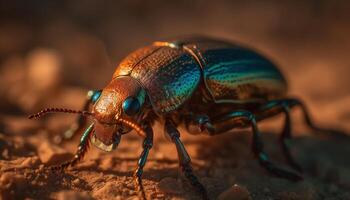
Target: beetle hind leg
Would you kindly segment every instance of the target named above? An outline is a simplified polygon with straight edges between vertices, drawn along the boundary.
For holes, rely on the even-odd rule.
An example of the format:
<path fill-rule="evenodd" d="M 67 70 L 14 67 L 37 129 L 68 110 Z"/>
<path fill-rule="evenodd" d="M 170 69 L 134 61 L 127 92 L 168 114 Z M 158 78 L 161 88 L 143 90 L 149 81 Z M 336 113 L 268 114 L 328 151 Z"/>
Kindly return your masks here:
<path fill-rule="evenodd" d="M 263 143 L 261 139 L 260 133 L 257 126 L 256 116 L 250 112 L 243 110 L 235 111 L 219 116 L 215 118 L 210 122 L 205 123 L 204 126 L 207 127 L 206 132 L 210 135 L 214 135 L 223 133 L 234 128 L 240 128 L 251 127 L 253 132 L 252 143 L 252 151 L 259 161 L 260 165 L 264 167 L 268 171 L 276 176 L 284 178 L 295 181 L 302 180 L 302 176 L 299 175 L 293 172 L 288 171 L 281 168 L 276 165 L 270 161 L 269 156 L 265 152 L 263 147 Z M 289 123 L 287 127 L 288 129 Z"/>
<path fill-rule="evenodd" d="M 301 173 L 303 172 L 302 168 L 295 160 L 291 154 L 290 150 L 288 146 L 288 139 L 289 141 L 292 137 L 291 130 L 291 122 L 290 111 L 289 107 L 284 104 L 283 103 L 282 110 L 285 116 L 284 126 L 281 134 L 280 135 L 280 142 L 283 153 L 289 165 L 293 168 Z"/>
<path fill-rule="evenodd" d="M 292 155 L 288 146 L 288 142 L 292 137 L 291 119 L 290 114 L 290 110 L 291 106 L 289 100 L 274 100 L 267 103 L 261 107 L 259 112 L 258 117 L 260 120 L 279 113 L 283 113 L 285 117 L 284 124 L 284 126 L 281 132 L 279 140 L 281 145 L 282 151 L 289 165 L 296 170 L 301 173 L 303 171 L 299 164 L 296 162 Z"/>
<path fill-rule="evenodd" d="M 309 128 L 310 128 L 317 133 L 320 133 L 325 136 L 332 138 L 349 139 L 350 137 L 349 135 L 344 132 L 345 131 L 331 129 L 327 128 L 323 128 L 316 126 L 311 117 L 309 112 L 307 108 L 303 102 L 297 99 L 288 99 L 290 107 L 294 107 L 297 106 L 301 108 L 305 122 Z"/>

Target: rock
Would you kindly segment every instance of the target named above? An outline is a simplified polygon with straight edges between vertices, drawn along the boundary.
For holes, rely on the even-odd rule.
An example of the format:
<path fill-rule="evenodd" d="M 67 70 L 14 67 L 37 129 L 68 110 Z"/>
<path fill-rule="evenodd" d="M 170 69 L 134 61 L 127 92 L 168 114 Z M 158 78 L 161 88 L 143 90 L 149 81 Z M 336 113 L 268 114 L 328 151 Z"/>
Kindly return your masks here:
<path fill-rule="evenodd" d="M 94 192 L 93 194 L 94 198 L 99 199 L 122 199 L 120 195 L 122 192 L 122 190 L 117 182 L 107 182 L 107 183 L 103 185 L 104 186 Z"/>
<path fill-rule="evenodd" d="M 2 157 L 6 159 L 7 159 L 11 158 L 9 156 L 9 150 L 8 149 L 4 149 L 1 154 Z"/>
<path fill-rule="evenodd" d="M 75 167 L 77 169 L 89 169 L 94 168 L 98 165 L 97 164 L 96 160 L 88 159 L 84 160 L 84 159 L 80 161 Z"/>
<path fill-rule="evenodd" d="M 57 194 L 57 199 L 60 200 L 68 200 L 66 199 L 73 200 L 92 200 L 93 198 L 86 192 L 67 191 L 62 191 Z"/>
<path fill-rule="evenodd" d="M 39 146 L 38 151 L 38 155 L 42 163 L 49 164 L 49 165 L 53 164 L 57 164 L 61 162 L 65 161 L 71 158 L 72 156 L 73 155 L 65 150 L 66 149 L 60 148 L 60 147 L 45 141 Z"/>
<path fill-rule="evenodd" d="M 81 180 L 78 178 L 77 178 L 73 180 L 72 183 L 74 186 L 79 186 L 81 184 Z"/>
<path fill-rule="evenodd" d="M 25 178 L 23 176 L 16 174 L 12 172 L 6 172 L 2 174 L 0 178 L 0 186 L 3 187 L 8 188 L 14 185 L 19 186 L 23 186 L 25 183 Z"/>
<path fill-rule="evenodd" d="M 339 184 L 344 187 L 350 190 L 350 169 L 344 167 L 340 167 L 339 170 Z"/>
<path fill-rule="evenodd" d="M 244 187 L 240 186 L 236 184 L 230 188 L 220 194 L 218 198 L 220 200 L 233 200 L 231 199 L 240 200 L 250 200 L 252 199 L 248 190 Z"/>
<path fill-rule="evenodd" d="M 227 186 L 226 184 L 222 182 L 222 178 L 214 178 L 206 177 L 202 177 L 200 180 L 200 181 L 204 186 L 207 190 L 208 192 L 212 192 L 216 191 L 218 192 L 224 190 Z"/>
<path fill-rule="evenodd" d="M 2 174 L 0 178 L 0 199 L 14 199 L 16 191 L 20 191 L 26 188 L 26 182 L 25 177 L 12 172 L 6 172 Z"/>
<path fill-rule="evenodd" d="M 19 167 L 20 168 L 37 168 L 40 164 L 41 163 L 38 157 L 36 156 L 32 156 L 34 157 L 29 157 L 24 160 Z"/>
<path fill-rule="evenodd" d="M 179 184 L 175 178 L 167 177 L 165 178 L 163 178 L 157 185 L 160 190 L 165 193 L 170 194 L 180 194 L 182 193 L 182 189 L 180 188 Z"/>
<path fill-rule="evenodd" d="M 100 169 L 105 170 L 112 169 L 114 165 L 114 161 L 112 157 L 107 157 L 105 158 L 104 158 L 99 166 L 99 168 L 102 168 Z"/>
<path fill-rule="evenodd" d="M 282 192 L 281 192 L 277 194 L 277 199 L 290 200 L 297 200 L 301 199 L 301 196 L 294 192 L 286 191 Z"/>

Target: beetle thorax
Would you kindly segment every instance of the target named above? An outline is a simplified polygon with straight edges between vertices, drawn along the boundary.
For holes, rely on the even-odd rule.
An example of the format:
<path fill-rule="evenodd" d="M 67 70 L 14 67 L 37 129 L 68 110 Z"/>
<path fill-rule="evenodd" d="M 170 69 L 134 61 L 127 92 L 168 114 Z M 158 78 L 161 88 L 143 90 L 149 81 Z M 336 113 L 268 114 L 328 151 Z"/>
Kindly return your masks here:
<path fill-rule="evenodd" d="M 104 88 L 100 97 L 93 108 L 93 112 L 96 120 L 97 120 L 101 123 L 105 123 L 110 124 L 115 122 L 115 118 L 121 117 L 125 117 L 125 114 L 123 113 L 122 106 L 123 102 L 129 97 L 133 97 L 137 98 L 141 106 L 143 105 L 145 97 L 145 92 L 137 80 L 128 76 L 121 76 L 115 78 Z"/>

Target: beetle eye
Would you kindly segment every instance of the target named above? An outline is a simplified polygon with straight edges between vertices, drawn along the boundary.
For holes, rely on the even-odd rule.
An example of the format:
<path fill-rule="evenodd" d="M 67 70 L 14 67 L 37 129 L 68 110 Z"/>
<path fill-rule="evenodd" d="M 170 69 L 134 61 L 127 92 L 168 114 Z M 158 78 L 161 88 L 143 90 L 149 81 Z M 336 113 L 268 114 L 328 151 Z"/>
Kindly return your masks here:
<path fill-rule="evenodd" d="M 93 103 L 97 102 L 97 101 L 101 95 L 102 91 L 103 90 L 91 90 L 90 92 L 89 90 L 88 96 L 90 96 L 91 100 Z"/>
<path fill-rule="evenodd" d="M 133 97 L 127 97 L 129 98 L 125 99 L 122 105 L 122 106 L 124 113 L 125 113 L 130 116 L 134 115 L 140 111 L 140 103 L 137 98 Z"/>

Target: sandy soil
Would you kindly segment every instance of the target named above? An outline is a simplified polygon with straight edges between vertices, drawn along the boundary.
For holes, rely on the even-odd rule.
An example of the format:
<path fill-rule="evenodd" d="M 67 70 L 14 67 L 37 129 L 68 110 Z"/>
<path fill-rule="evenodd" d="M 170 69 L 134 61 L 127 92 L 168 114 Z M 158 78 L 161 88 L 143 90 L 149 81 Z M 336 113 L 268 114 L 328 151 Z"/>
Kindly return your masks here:
<path fill-rule="evenodd" d="M 0 193 L 3 199 L 136 199 L 132 177 L 132 172 L 135 168 L 138 156 L 141 151 L 140 145 L 142 141 L 134 134 L 126 135 L 116 152 L 106 153 L 92 147 L 83 161 L 76 166 L 65 171 L 56 173 L 41 170 L 45 163 L 56 164 L 71 158 L 78 142 L 78 138 L 56 145 L 54 132 L 50 130 L 50 123 L 67 124 L 66 119 L 62 116 L 53 116 L 46 121 L 30 121 L 23 117 L 3 117 L 5 125 L 0 138 L 1 145 L 0 176 Z M 305 171 L 305 180 L 297 183 L 274 177 L 264 171 L 258 164 L 249 150 L 250 131 L 244 132 L 229 133 L 211 138 L 204 136 L 191 136 L 183 134 L 184 141 L 193 160 L 194 169 L 207 189 L 212 199 L 350 199 L 350 161 L 347 157 L 350 153 L 349 140 L 327 140 L 309 135 L 300 135 L 291 142 L 293 154 L 303 167 Z M 184 179 L 178 169 L 175 147 L 162 136 L 162 129 L 158 126 L 155 130 L 156 135 L 155 144 L 145 169 L 144 178 L 144 185 L 149 199 L 200 199 Z M 273 160 L 283 164 L 284 160 L 280 152 L 277 135 L 266 131 L 263 138 L 266 143 L 266 147 Z M 265 125 L 267 130 L 271 131 L 272 127 Z"/>
<path fill-rule="evenodd" d="M 230 3 L 223 1 L 214 4 L 197 2 L 189 7 L 184 1 L 177 4 L 154 2 L 146 5 L 137 2 L 107 3 L 103 5 L 94 1 L 86 4 L 66 3 L 62 6 L 51 4 L 33 4 L 33 10 L 29 11 L 20 4 L 1 6 L 0 62 L 0 199 L 136 199 L 132 177 L 141 149 L 141 140 L 134 133 L 124 136 L 117 150 L 111 153 L 105 153 L 92 146 L 83 161 L 62 173 L 53 173 L 42 169 L 44 165 L 56 164 L 72 158 L 79 141 L 79 134 L 70 141 L 60 141 L 60 136 L 74 120 L 74 116 L 61 114 L 50 115 L 40 120 L 27 120 L 28 115 L 45 107 L 54 106 L 81 109 L 87 89 L 103 87 L 110 79 L 116 63 L 129 52 L 156 39 L 170 36 L 197 33 L 230 39 L 255 48 L 267 55 L 279 65 L 290 83 L 290 94 L 305 99 L 317 123 L 324 127 L 338 128 L 350 133 L 350 95 L 349 80 L 350 66 L 348 55 L 350 48 L 348 16 L 348 4 L 334 4 L 324 0 L 321 8 L 313 7 L 314 3 L 272 3 L 260 4 Z M 293 132 L 295 139 L 291 140 L 292 153 L 303 167 L 305 180 L 297 183 L 274 177 L 261 168 L 250 151 L 250 130 L 230 132 L 216 137 L 192 136 L 181 130 L 184 142 L 192 159 L 196 174 L 207 189 L 211 199 L 310 199 L 345 200 L 350 198 L 350 140 L 326 139 L 312 133 L 302 123 L 300 113 L 296 111 L 293 115 Z M 164 138 L 161 123 L 155 126 L 155 143 L 148 160 L 143 178 L 145 189 L 149 199 L 199 199 L 199 197 L 183 178 L 179 171 L 175 147 Z M 283 120 L 278 117 L 260 124 L 266 148 L 273 160 L 287 168 L 278 143 L 278 136 Z"/>

